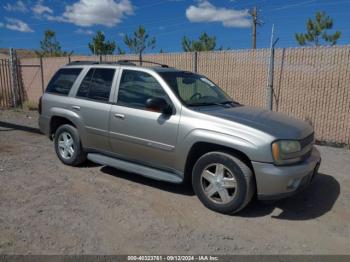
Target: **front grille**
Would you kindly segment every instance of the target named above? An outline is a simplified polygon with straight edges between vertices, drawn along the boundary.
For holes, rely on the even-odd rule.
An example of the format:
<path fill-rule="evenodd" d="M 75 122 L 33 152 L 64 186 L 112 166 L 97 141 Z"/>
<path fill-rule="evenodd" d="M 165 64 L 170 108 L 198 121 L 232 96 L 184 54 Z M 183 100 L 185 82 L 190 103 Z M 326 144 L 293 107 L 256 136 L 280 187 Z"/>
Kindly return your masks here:
<path fill-rule="evenodd" d="M 301 147 L 302 149 L 309 145 L 310 144 L 314 142 L 314 133 L 312 133 L 312 134 L 308 136 L 300 141 Z"/>
<path fill-rule="evenodd" d="M 312 152 L 312 149 L 308 151 L 301 156 L 301 162 L 304 161 L 310 157 Z"/>
<path fill-rule="evenodd" d="M 307 159 L 311 156 L 314 140 L 314 133 L 312 133 L 312 134 L 308 136 L 300 141 L 301 147 L 301 151 L 304 153 L 301 156 L 301 161 L 303 161 Z M 306 152 L 303 152 L 304 151 Z"/>

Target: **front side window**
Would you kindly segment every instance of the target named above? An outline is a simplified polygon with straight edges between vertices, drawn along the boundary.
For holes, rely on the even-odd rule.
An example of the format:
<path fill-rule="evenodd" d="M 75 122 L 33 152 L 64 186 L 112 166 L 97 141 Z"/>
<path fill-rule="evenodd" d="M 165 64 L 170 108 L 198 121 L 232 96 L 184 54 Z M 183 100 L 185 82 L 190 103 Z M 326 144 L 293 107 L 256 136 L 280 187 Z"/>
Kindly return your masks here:
<path fill-rule="evenodd" d="M 46 92 L 51 93 L 63 95 L 68 95 L 75 81 L 82 70 L 81 68 L 65 68 L 57 71 L 57 72 L 50 81 L 46 90 Z"/>
<path fill-rule="evenodd" d="M 181 71 L 177 71 L 175 72 L 161 72 L 160 74 L 164 80 L 165 80 L 175 93 L 185 105 L 189 106 L 212 105 L 218 104 L 231 103 L 232 101 L 228 95 L 224 93 L 221 89 L 208 79 L 206 77 L 189 72 Z"/>
<path fill-rule="evenodd" d="M 81 98 L 85 98 L 97 101 L 106 102 L 109 100 L 110 93 L 115 72 L 115 69 L 103 68 L 91 68 L 86 75 L 81 83 L 76 96 Z"/>
<path fill-rule="evenodd" d="M 146 101 L 150 98 L 162 98 L 166 100 L 170 105 L 170 100 L 160 84 L 154 77 L 147 73 L 139 71 L 131 70 L 123 70 L 123 71 L 119 88 L 118 99 L 117 104 L 123 106 L 147 110 Z"/>

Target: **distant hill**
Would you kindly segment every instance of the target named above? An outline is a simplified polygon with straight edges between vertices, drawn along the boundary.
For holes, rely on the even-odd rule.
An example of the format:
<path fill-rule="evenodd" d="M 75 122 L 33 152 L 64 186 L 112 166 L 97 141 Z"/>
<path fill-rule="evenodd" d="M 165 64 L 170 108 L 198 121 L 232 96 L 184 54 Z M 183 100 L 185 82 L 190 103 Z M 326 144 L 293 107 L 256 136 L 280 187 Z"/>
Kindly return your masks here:
<path fill-rule="evenodd" d="M 37 57 L 35 50 L 27 49 L 16 49 L 17 54 L 19 58 L 33 58 Z M 8 58 L 9 50 L 8 48 L 0 48 L 0 58 L 5 58 L 7 56 Z"/>

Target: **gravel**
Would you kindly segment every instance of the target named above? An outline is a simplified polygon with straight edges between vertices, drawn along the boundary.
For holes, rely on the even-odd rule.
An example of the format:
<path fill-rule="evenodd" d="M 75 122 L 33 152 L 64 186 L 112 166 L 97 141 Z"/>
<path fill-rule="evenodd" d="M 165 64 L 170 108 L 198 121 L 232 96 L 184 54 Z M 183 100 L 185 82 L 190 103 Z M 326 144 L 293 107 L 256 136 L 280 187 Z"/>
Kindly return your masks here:
<path fill-rule="evenodd" d="M 33 112 L 10 111 L 0 110 L 0 254 L 210 254 L 350 254 L 349 244 L 350 240 L 350 150 L 325 147 L 319 147 L 323 158 L 319 175 L 305 192 L 285 200 L 265 203 L 254 201 L 244 210 L 234 216 L 222 215 L 206 209 L 199 201 L 188 186 L 173 185 L 148 179 L 112 168 L 101 166 L 88 162 L 80 167 L 71 167 L 63 165 L 56 156 L 52 142 L 37 131 L 37 114 Z"/>

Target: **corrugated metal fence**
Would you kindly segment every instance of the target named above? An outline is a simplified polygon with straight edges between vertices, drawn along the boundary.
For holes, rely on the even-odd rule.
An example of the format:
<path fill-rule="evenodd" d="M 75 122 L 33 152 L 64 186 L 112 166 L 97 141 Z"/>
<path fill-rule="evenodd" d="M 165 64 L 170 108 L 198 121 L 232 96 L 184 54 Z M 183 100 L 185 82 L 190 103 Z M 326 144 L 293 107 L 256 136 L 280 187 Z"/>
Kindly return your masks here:
<path fill-rule="evenodd" d="M 25 93 L 22 80 L 22 73 L 20 69 L 18 60 L 14 59 L 0 59 L 0 105 L 2 108 L 15 107 L 21 104 L 26 100 Z"/>
<path fill-rule="evenodd" d="M 10 64 L 8 59 L 0 59 L 0 106 L 3 107 L 9 107 L 13 105 L 12 96 L 13 98 L 13 93 L 11 79 L 11 71 Z"/>

